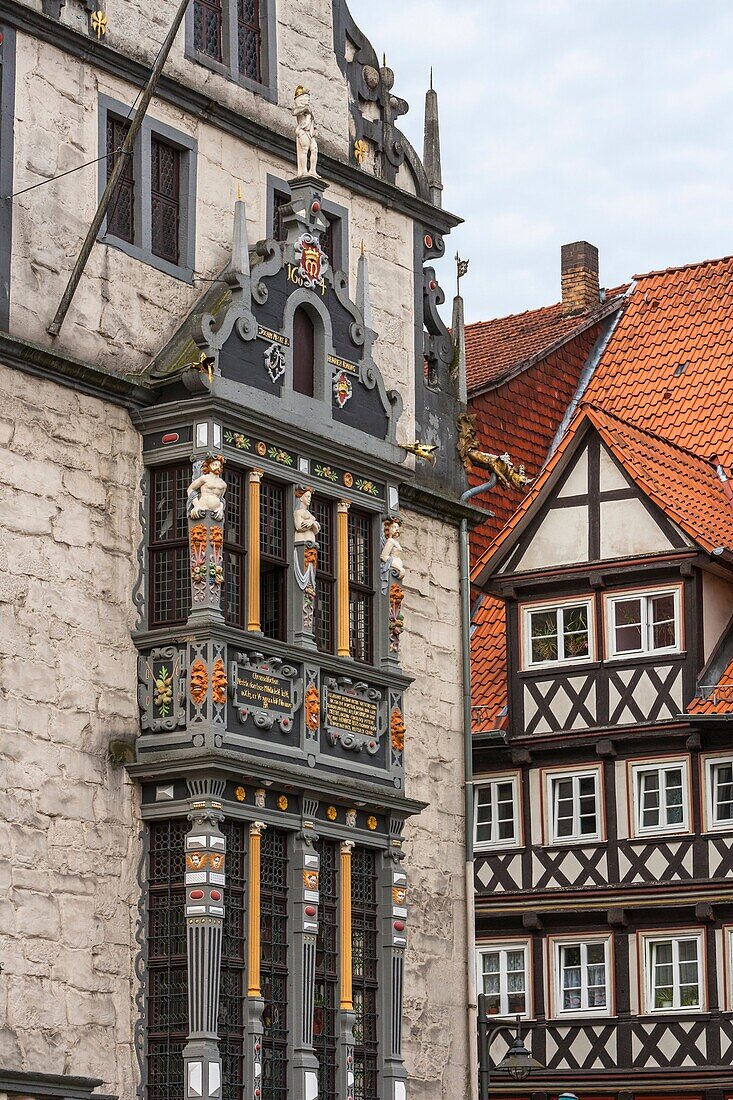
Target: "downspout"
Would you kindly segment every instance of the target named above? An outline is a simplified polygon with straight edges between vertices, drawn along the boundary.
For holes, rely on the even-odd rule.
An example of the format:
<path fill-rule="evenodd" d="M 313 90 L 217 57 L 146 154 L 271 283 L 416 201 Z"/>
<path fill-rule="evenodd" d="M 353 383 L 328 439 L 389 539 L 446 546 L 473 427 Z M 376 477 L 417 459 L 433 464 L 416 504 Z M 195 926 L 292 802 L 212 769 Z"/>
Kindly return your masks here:
<path fill-rule="evenodd" d="M 468 521 L 462 517 L 459 530 L 459 557 L 463 691 L 464 764 L 465 868 L 465 906 L 467 957 L 466 992 L 469 1071 L 469 1096 L 474 1100 L 478 1098 L 477 994 L 475 976 L 475 919 L 473 865 L 473 776 L 471 710 L 470 622 L 470 587 Z M 497 475 L 493 474 L 488 481 L 463 493 L 460 499 L 464 504 L 478 494 L 491 490 L 496 485 Z"/>

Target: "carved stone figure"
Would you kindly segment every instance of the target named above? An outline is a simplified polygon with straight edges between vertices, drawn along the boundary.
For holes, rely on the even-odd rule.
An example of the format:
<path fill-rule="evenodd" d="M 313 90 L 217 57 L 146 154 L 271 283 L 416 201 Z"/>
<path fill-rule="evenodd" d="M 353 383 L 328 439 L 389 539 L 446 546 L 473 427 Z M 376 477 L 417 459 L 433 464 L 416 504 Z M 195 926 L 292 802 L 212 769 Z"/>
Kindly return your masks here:
<path fill-rule="evenodd" d="M 188 513 L 190 517 L 195 519 L 204 517 L 207 513 L 211 513 L 212 517 L 218 520 L 223 520 L 225 511 L 224 496 L 226 489 L 226 483 L 222 476 L 224 465 L 224 459 L 222 455 L 210 455 L 202 463 L 200 475 L 194 478 L 188 488 Z"/>
<path fill-rule="evenodd" d="M 401 523 L 395 518 L 384 521 L 384 542 L 380 556 L 383 574 L 387 580 L 390 576 L 401 581 L 405 576 L 405 569 L 402 559 L 402 550 L 399 540 L 401 532 Z"/>
<path fill-rule="evenodd" d="M 310 175 L 317 178 L 317 166 L 318 152 L 316 123 L 310 107 L 310 91 L 299 85 L 295 90 L 293 112 L 296 122 L 297 173 L 298 177 Z"/>
<path fill-rule="evenodd" d="M 320 525 L 309 509 L 312 498 L 312 489 L 308 486 L 296 488 L 296 503 L 294 511 L 294 521 L 295 533 L 294 540 L 296 544 L 316 544 L 317 536 L 320 531 Z"/>

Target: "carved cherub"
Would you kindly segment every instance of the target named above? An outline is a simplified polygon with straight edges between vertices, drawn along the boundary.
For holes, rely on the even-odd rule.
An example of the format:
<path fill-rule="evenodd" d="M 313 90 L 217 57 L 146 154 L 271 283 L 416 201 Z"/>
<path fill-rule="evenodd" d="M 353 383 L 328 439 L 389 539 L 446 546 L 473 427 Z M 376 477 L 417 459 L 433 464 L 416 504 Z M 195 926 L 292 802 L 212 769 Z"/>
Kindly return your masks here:
<path fill-rule="evenodd" d="M 191 518 L 202 518 L 209 511 L 216 520 L 223 520 L 225 512 L 224 497 L 226 489 L 226 483 L 222 476 L 224 465 L 224 459 L 222 455 L 210 455 L 202 463 L 201 474 L 192 481 L 188 488 L 188 513 Z"/>
<path fill-rule="evenodd" d="M 384 542 L 380 556 L 383 571 L 400 581 L 404 579 L 406 571 L 402 559 L 402 548 L 399 541 L 401 530 L 401 522 L 395 518 L 385 520 L 383 528 Z"/>
<path fill-rule="evenodd" d="M 318 144 L 316 139 L 317 131 L 315 120 L 310 107 L 310 91 L 299 85 L 295 90 L 293 112 L 296 122 L 297 173 L 299 177 L 309 175 L 317 177 Z"/>
<path fill-rule="evenodd" d="M 294 520 L 295 533 L 294 540 L 296 544 L 316 544 L 317 536 L 320 531 L 320 525 L 309 509 L 312 498 L 312 488 L 305 486 L 296 489 L 296 503 L 293 516 Z"/>

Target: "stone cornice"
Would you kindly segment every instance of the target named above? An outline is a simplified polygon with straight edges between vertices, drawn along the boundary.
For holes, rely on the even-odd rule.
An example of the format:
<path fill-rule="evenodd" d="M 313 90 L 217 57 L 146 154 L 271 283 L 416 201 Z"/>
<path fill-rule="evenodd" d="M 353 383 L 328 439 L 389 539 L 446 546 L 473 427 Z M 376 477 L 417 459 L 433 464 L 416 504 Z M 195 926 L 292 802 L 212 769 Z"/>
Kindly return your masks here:
<path fill-rule="evenodd" d="M 0 363 L 28 374 L 71 387 L 83 393 L 129 409 L 139 409 L 152 404 L 158 400 L 158 394 L 148 387 L 143 386 L 135 379 L 83 363 L 68 356 L 58 354 L 39 345 L 15 338 L 4 332 L 0 332 Z"/>
<path fill-rule="evenodd" d="M 101 1079 L 60 1075 L 55 1075 L 0 1068 L 0 1093 L 25 1097 L 47 1097 L 56 1100 L 117 1100 L 117 1098 L 109 1095 L 98 1094 L 93 1091 L 103 1083 Z"/>
<path fill-rule="evenodd" d="M 485 521 L 491 514 L 485 510 L 444 495 L 432 490 L 412 484 L 403 484 L 400 488 L 400 501 L 402 505 L 420 514 L 448 523 L 457 525 L 465 518 L 470 528 L 476 527 Z"/>
<path fill-rule="evenodd" d="M 15 0 L 0 0 L 0 19 L 24 33 L 35 37 L 138 88 L 143 86 L 149 74 L 149 67 L 138 60 L 121 53 L 59 21 L 54 20 Z M 233 136 L 271 153 L 287 162 L 295 164 L 295 148 L 292 136 L 283 134 L 218 102 L 207 95 L 164 74 L 156 91 L 157 97 Z M 446 233 L 462 222 L 460 218 L 319 150 L 319 169 L 323 178 L 378 202 L 387 208 L 398 210 L 435 231 Z"/>

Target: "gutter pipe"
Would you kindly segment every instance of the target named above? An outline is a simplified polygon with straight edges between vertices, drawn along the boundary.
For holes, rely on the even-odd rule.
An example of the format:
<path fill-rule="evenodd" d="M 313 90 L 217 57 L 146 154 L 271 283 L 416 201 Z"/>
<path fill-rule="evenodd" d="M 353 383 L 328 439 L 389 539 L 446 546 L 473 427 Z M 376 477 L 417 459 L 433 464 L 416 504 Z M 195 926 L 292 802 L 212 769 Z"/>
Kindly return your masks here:
<path fill-rule="evenodd" d="M 478 1099 L 478 1076 L 477 995 L 475 975 L 475 916 L 473 870 L 473 771 L 471 721 L 470 612 L 470 583 L 468 521 L 462 517 L 459 530 L 459 555 L 461 622 L 461 640 L 463 684 L 465 854 L 465 907 L 467 958 L 466 988 L 469 1076 L 469 1097 L 474 1100 Z M 475 496 L 494 488 L 498 479 L 495 473 L 488 481 L 470 489 L 461 495 L 460 500 L 465 503 Z"/>

